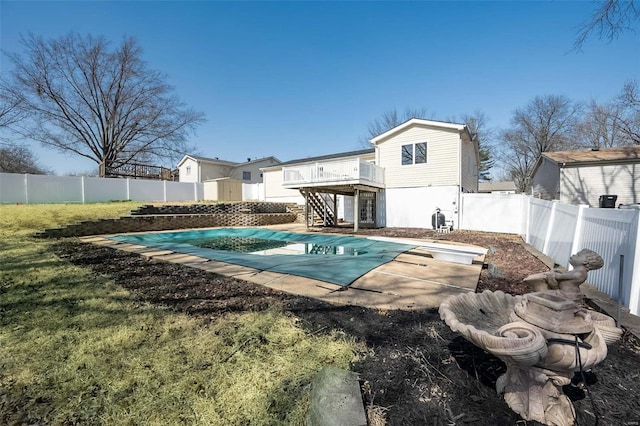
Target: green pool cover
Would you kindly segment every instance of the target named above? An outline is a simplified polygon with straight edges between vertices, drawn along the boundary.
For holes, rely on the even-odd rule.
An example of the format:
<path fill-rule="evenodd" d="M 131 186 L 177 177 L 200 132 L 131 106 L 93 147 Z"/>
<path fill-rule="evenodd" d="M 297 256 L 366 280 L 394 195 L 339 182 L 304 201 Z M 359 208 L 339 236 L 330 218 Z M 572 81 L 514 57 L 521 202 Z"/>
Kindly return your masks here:
<path fill-rule="evenodd" d="M 113 236 L 108 238 L 116 241 L 147 246 L 229 263 L 236 264 L 261 270 L 296 275 L 347 286 L 361 276 L 373 269 L 392 260 L 399 254 L 415 246 L 348 236 L 337 236 L 322 234 L 303 234 L 274 231 L 256 228 L 221 228 L 215 229 Z"/>

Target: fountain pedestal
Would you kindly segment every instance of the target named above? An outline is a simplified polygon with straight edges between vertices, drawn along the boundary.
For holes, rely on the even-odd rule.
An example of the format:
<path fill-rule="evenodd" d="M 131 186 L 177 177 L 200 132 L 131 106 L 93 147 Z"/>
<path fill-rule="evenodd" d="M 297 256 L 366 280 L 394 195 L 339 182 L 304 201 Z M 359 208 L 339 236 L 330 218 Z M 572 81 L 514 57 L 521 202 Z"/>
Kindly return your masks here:
<path fill-rule="evenodd" d="M 534 420 L 547 425 L 574 425 L 575 411 L 569 398 L 563 394 L 562 386 L 569 384 L 575 373 L 591 368 L 606 358 L 607 345 L 619 339 L 622 333 L 611 317 L 580 307 L 579 284 L 587 278 L 584 270 L 571 274 L 571 285 L 558 285 L 558 275 L 545 274 L 551 283 L 546 290 L 540 284 L 540 274 L 529 277 L 529 281 L 535 283 L 534 288 L 539 291 L 521 296 L 512 296 L 499 291 L 453 296 L 444 301 L 440 307 L 441 318 L 454 330 L 476 345 L 500 358 L 507 366 L 507 372 L 497 380 L 496 386 L 498 393 L 503 393 L 508 406 L 527 420 Z M 577 264 L 581 258 L 583 251 L 571 257 Z M 589 261 L 594 261 L 589 250 Z"/>

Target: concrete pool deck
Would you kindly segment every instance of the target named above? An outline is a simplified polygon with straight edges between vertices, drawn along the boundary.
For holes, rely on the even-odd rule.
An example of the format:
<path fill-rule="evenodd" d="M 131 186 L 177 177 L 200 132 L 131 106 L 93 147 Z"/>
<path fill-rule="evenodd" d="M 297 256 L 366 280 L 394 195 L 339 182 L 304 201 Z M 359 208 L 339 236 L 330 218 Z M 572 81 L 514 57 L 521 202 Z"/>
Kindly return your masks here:
<path fill-rule="evenodd" d="M 371 270 L 346 287 L 318 280 L 242 266 L 156 248 L 119 242 L 108 239 L 104 236 L 80 237 L 82 241 L 138 254 L 155 260 L 176 263 L 229 277 L 233 277 L 297 295 L 311 297 L 338 305 L 357 305 L 382 310 L 402 309 L 411 310 L 437 308 L 444 299 L 452 295 L 475 291 L 484 260 L 484 255 L 477 256 L 471 265 L 465 265 L 437 260 L 421 249 L 412 249 L 402 253 L 391 261 Z M 285 232 L 309 233 L 303 224 L 270 225 L 263 228 Z"/>

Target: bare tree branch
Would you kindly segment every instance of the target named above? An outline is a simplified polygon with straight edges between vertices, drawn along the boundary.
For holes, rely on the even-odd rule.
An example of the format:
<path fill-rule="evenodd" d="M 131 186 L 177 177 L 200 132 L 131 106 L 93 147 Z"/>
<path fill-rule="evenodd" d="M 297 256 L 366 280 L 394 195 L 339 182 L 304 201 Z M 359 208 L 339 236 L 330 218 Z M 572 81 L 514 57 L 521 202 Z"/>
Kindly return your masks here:
<path fill-rule="evenodd" d="M 600 39 L 604 39 L 610 42 L 616 39 L 625 31 L 633 31 L 640 20 L 640 6 L 636 0 L 606 0 L 593 14 L 590 20 L 584 23 L 579 30 L 577 38 L 574 43 L 573 50 L 579 51 L 589 36 L 596 32 Z"/>
<path fill-rule="evenodd" d="M 429 113 L 428 109 L 424 108 L 407 108 L 400 114 L 396 108 L 387 111 L 379 118 L 369 123 L 367 130 L 367 134 L 362 138 L 361 143 L 364 146 L 370 146 L 369 140 L 413 118 L 422 118 L 424 119 L 433 118 L 433 114 Z"/>
<path fill-rule="evenodd" d="M 31 34 L 22 40 L 26 55 L 8 54 L 15 66 L 11 83 L 1 92 L 11 98 L 18 93 L 23 94 L 19 110 L 30 118 L 21 122 L 18 130 L 23 136 L 63 151 L 69 151 L 109 167 L 117 167 L 143 157 L 167 164 L 189 150 L 187 138 L 204 119 L 203 114 L 187 108 L 173 93 L 173 88 L 166 83 L 166 76 L 148 68 L 142 59 L 142 51 L 133 38 L 126 38 L 116 49 L 110 50 L 108 41 L 102 37 L 82 36 L 73 33 L 58 39 L 46 40 Z"/>
<path fill-rule="evenodd" d="M 556 151 L 573 149 L 578 146 L 576 130 L 581 117 L 582 105 L 562 96 L 548 95 L 546 96 L 538 96 L 531 101 L 523 108 L 516 108 L 511 121 L 512 127 L 503 131 L 501 135 L 502 145 L 502 161 L 516 183 L 517 188 L 525 193 L 529 188 L 531 176 L 535 163 L 542 152 Z"/>

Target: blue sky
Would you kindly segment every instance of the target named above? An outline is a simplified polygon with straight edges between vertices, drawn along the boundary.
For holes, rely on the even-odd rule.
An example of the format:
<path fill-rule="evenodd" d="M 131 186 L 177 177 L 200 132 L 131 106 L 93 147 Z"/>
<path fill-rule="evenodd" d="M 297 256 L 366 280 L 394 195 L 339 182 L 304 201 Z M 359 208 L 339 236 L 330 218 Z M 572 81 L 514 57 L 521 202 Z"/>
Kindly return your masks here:
<path fill-rule="evenodd" d="M 200 155 L 236 161 L 273 155 L 283 161 L 362 148 L 368 124 L 390 109 L 427 108 L 435 119 L 446 120 L 479 110 L 485 113 L 492 128 L 507 128 L 512 112 L 537 95 L 562 94 L 576 100 L 609 100 L 619 92 L 626 80 L 640 79 L 640 34 L 628 32 L 610 44 L 591 36 L 579 52 L 570 52 L 579 27 L 594 12 L 593 2 L 504 2 L 262 2 L 160 1 L 64 2 L 6 1 L 0 1 L 0 47 L 7 52 L 20 51 L 19 36 L 28 32 L 53 38 L 72 32 L 105 36 L 117 45 L 125 34 L 137 38 L 149 67 L 166 73 L 179 98 L 190 106 L 205 113 L 208 120 L 192 139 Z M 34 146 L 41 163 L 59 174 L 92 170 L 96 164 Z M 4 56 L 0 63 L 3 74 L 11 65 Z"/>

